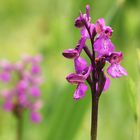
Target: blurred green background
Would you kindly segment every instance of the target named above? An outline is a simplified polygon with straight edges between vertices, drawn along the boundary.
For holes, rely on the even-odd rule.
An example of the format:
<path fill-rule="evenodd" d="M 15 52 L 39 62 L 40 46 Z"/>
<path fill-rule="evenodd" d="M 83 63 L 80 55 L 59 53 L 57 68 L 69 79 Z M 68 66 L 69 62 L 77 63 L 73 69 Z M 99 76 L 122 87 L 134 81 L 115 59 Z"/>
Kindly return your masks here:
<path fill-rule="evenodd" d="M 44 105 L 42 110 L 43 120 L 40 124 L 34 124 L 29 120 L 28 113 L 24 115 L 24 140 L 89 140 L 91 102 L 90 90 L 84 99 L 77 102 L 73 101 L 72 97 L 75 87 L 67 83 L 65 76 L 69 73 L 74 71 L 73 66 L 73 62 L 62 57 L 62 50 L 75 47 L 76 43 L 80 36 L 78 31 L 74 26 L 74 19 L 78 16 L 79 10 L 85 11 L 85 4 L 90 4 L 92 21 L 95 22 L 99 17 L 104 17 L 108 25 L 111 25 L 114 31 L 112 39 L 115 45 L 117 51 L 121 50 L 124 54 L 124 60 L 122 64 L 127 70 L 129 75 L 128 77 L 123 77 L 120 79 L 111 79 L 111 85 L 109 90 L 102 95 L 100 100 L 98 130 L 98 140 L 139 140 L 138 133 L 140 130 L 140 124 L 139 115 L 140 111 L 139 92 L 140 79 L 139 75 L 140 57 L 140 52 L 138 48 L 140 47 L 140 0 L 57 0 L 0 0 L 0 59 L 6 58 L 16 62 L 23 54 L 29 54 L 33 55 L 39 53 L 43 55 L 44 59 L 42 63 L 43 73 L 45 81 L 41 88 Z M 0 108 L 0 140 L 15 140 L 16 134 L 16 120 L 10 113 L 6 113 Z"/>

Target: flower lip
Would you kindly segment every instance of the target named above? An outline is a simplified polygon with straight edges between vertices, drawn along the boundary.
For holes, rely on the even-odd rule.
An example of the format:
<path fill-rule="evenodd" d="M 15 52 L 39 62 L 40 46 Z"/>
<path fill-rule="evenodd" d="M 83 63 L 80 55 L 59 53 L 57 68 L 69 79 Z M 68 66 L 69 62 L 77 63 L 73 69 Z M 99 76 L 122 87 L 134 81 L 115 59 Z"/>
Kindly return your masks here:
<path fill-rule="evenodd" d="M 67 49 L 69 50 L 64 50 L 64 52 L 62 53 L 64 57 L 71 59 L 73 59 L 79 56 L 79 54 L 78 50 L 74 49 Z"/>
<path fill-rule="evenodd" d="M 74 84 L 84 83 L 85 79 L 85 78 L 82 74 L 78 74 L 73 73 L 69 74 L 66 78 L 69 83 Z"/>
<path fill-rule="evenodd" d="M 87 92 L 88 86 L 84 85 L 86 84 L 80 83 L 77 87 L 73 97 L 75 101 L 76 99 L 76 101 L 84 97 L 85 95 L 86 90 Z"/>
<path fill-rule="evenodd" d="M 98 19 L 95 25 L 96 31 L 99 35 L 100 34 L 104 31 L 103 27 L 104 29 L 105 23 L 105 22 L 103 18 L 99 18 L 101 19 Z"/>
<path fill-rule="evenodd" d="M 112 78 L 119 78 L 124 75 L 125 76 L 127 76 L 128 75 L 126 71 L 120 64 L 114 64 L 116 63 L 112 64 L 108 67 L 107 72 Z"/>
<path fill-rule="evenodd" d="M 83 71 L 80 72 L 82 73 L 76 74 L 78 73 L 73 73 L 69 74 L 66 78 L 69 83 L 74 84 L 84 83 L 87 78 L 89 75 L 92 69 L 92 68 L 91 64 L 88 68 L 87 66 Z"/>

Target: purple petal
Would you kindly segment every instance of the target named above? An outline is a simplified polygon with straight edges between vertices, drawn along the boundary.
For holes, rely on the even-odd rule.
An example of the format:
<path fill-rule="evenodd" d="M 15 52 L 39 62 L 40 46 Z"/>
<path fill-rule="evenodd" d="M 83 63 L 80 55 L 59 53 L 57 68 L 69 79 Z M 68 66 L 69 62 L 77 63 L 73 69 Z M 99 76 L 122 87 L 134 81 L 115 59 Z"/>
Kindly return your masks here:
<path fill-rule="evenodd" d="M 32 96 L 36 97 L 40 96 L 40 89 L 36 86 L 32 86 L 29 91 Z"/>
<path fill-rule="evenodd" d="M 82 83 L 78 85 L 74 94 L 74 97 L 73 95 L 74 100 L 78 100 L 84 97 L 85 96 L 85 92 L 86 92 L 88 88 L 89 87 Z"/>
<path fill-rule="evenodd" d="M 85 78 L 82 74 L 78 74 L 72 73 L 73 74 L 69 74 L 66 78 L 69 83 L 74 84 L 84 83 Z"/>
<path fill-rule="evenodd" d="M 27 96 L 24 91 L 20 91 L 19 93 L 18 91 L 18 99 L 20 104 L 25 107 L 28 106 L 28 101 Z"/>
<path fill-rule="evenodd" d="M 19 82 L 17 86 L 17 89 L 20 91 L 26 90 L 27 86 L 28 88 L 29 82 L 27 80 L 23 80 Z"/>
<path fill-rule="evenodd" d="M 90 31 L 91 35 L 92 35 L 95 29 L 95 25 L 94 24 L 90 24 Z"/>
<path fill-rule="evenodd" d="M 12 66 L 8 60 L 3 60 L 1 61 L 0 62 L 0 66 L 3 70 L 7 71 L 11 71 L 13 67 Z"/>
<path fill-rule="evenodd" d="M 99 35 L 100 34 L 104 32 L 105 22 L 103 18 L 99 18 L 101 19 L 98 19 L 95 25 L 96 31 Z"/>
<path fill-rule="evenodd" d="M 90 37 L 89 33 L 85 27 L 83 27 L 80 32 L 82 37 L 86 38 L 87 39 L 91 38 Z M 90 34 L 92 35 L 95 28 L 95 25 L 94 24 L 90 24 L 89 28 L 90 26 Z"/>
<path fill-rule="evenodd" d="M 109 90 L 108 89 L 110 86 L 110 80 L 107 76 L 106 79 L 103 91 Z"/>
<path fill-rule="evenodd" d="M 80 28 L 84 26 L 83 22 L 82 22 L 80 17 L 77 17 L 75 20 L 75 27 Z"/>
<path fill-rule="evenodd" d="M 9 82 L 11 78 L 10 72 L 6 71 L 5 71 L 1 73 L 0 76 L 0 80 L 2 80 L 4 82 Z"/>
<path fill-rule="evenodd" d="M 112 28 L 110 26 L 106 26 L 105 29 L 105 34 L 109 37 L 111 37 L 113 32 Z"/>
<path fill-rule="evenodd" d="M 79 56 L 79 54 L 78 50 L 74 49 L 67 49 L 69 50 L 64 50 L 64 52 L 62 53 L 64 57 L 71 59 L 73 59 Z"/>
<path fill-rule="evenodd" d="M 42 60 L 42 55 L 39 54 L 35 56 L 31 56 L 27 54 L 26 53 L 23 57 L 22 55 L 22 59 L 24 63 L 30 63 L 28 62 L 36 63 L 40 63 Z"/>
<path fill-rule="evenodd" d="M 97 55 L 108 55 L 113 52 L 115 47 L 114 46 L 109 38 L 104 35 L 105 36 L 99 36 L 101 37 L 97 38 L 94 44 L 94 50 L 100 54 Z"/>
<path fill-rule="evenodd" d="M 32 69 L 33 70 L 31 70 L 33 74 L 39 74 L 41 70 L 40 71 L 40 66 L 36 64 L 33 64 Z"/>
<path fill-rule="evenodd" d="M 39 123 L 42 119 L 41 115 L 39 114 L 41 113 L 35 112 L 31 112 L 30 116 L 31 114 L 31 120 L 36 123 Z"/>
<path fill-rule="evenodd" d="M 112 29 L 110 26 L 106 26 L 105 23 L 104 19 L 103 18 L 99 18 L 101 19 L 98 19 L 95 25 L 96 31 L 98 35 L 106 35 L 107 37 L 111 37 L 112 35 L 113 30 Z"/>
<path fill-rule="evenodd" d="M 26 65 L 21 61 L 17 62 L 14 66 L 14 70 L 22 71 L 24 69 L 24 65 Z"/>
<path fill-rule="evenodd" d="M 79 57 L 74 60 L 75 68 L 77 74 L 82 73 L 82 72 L 86 67 L 87 69 L 87 64 L 86 60 L 81 57 Z"/>
<path fill-rule="evenodd" d="M 3 105 L 3 109 L 6 111 L 11 111 L 13 108 L 13 103 L 9 100 L 5 101 L 5 103 Z"/>
<path fill-rule="evenodd" d="M 92 70 L 92 65 L 90 65 L 87 70 L 85 74 L 83 73 L 84 74 L 84 78 L 87 79 L 87 78 L 90 74 L 90 73 Z"/>
<path fill-rule="evenodd" d="M 41 62 L 43 58 L 41 54 L 39 54 L 33 57 L 32 58 L 32 62 L 35 63 L 40 63 Z"/>
<path fill-rule="evenodd" d="M 11 95 L 11 91 L 10 91 L 6 89 L 1 91 L 2 94 L 1 94 L 4 99 L 10 99 L 12 94 Z"/>
<path fill-rule="evenodd" d="M 39 111 L 37 110 L 41 109 L 42 105 L 43 104 L 41 100 L 38 100 L 31 106 L 31 110 L 34 111 Z"/>
<path fill-rule="evenodd" d="M 82 14 L 82 12 L 80 12 L 80 16 L 75 19 L 75 26 L 78 28 L 80 28 L 84 26 L 84 22 L 87 22 L 85 23 L 89 24 L 90 20 L 91 19 L 89 13 L 90 15 L 90 8 L 88 4 L 86 7 L 86 14 Z"/>
<path fill-rule="evenodd" d="M 37 76 L 39 77 L 34 77 L 36 78 L 32 79 L 32 83 L 36 85 L 38 85 L 42 84 L 44 80 L 42 76 Z"/>
<path fill-rule="evenodd" d="M 76 50 L 78 50 L 79 56 L 82 50 L 85 45 L 86 39 L 86 37 L 82 37 L 79 41 L 76 47 Z"/>
<path fill-rule="evenodd" d="M 114 78 L 118 78 L 124 75 L 125 76 L 127 76 L 128 75 L 125 69 L 119 64 L 113 64 L 109 66 L 107 70 L 108 74 Z"/>
<path fill-rule="evenodd" d="M 88 39 L 90 38 L 89 34 L 86 28 L 84 27 L 83 27 L 80 32 L 82 37 L 84 37 Z"/>
<path fill-rule="evenodd" d="M 90 17 L 90 6 L 88 5 L 86 5 L 86 13 L 88 20 Z"/>

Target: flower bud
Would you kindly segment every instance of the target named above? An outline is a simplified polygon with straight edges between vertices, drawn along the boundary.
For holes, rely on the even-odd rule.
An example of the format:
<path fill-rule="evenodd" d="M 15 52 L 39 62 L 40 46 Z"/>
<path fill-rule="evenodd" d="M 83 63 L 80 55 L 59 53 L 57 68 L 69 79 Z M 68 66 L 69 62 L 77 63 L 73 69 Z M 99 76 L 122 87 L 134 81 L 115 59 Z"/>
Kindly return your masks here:
<path fill-rule="evenodd" d="M 74 49 L 67 49 L 69 50 L 64 50 L 64 52 L 62 53 L 64 57 L 65 57 L 69 59 L 73 59 L 79 56 L 79 54 L 78 50 Z"/>

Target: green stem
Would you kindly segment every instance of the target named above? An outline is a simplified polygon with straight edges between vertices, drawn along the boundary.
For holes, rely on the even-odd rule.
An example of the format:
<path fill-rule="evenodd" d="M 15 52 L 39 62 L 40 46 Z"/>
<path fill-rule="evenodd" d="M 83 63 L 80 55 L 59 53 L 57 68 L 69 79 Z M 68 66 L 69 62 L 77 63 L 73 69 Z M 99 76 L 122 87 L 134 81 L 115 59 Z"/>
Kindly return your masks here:
<path fill-rule="evenodd" d="M 22 115 L 18 117 L 17 118 L 17 140 L 22 140 L 22 136 L 23 128 L 22 130 L 23 126 L 23 122 Z"/>

